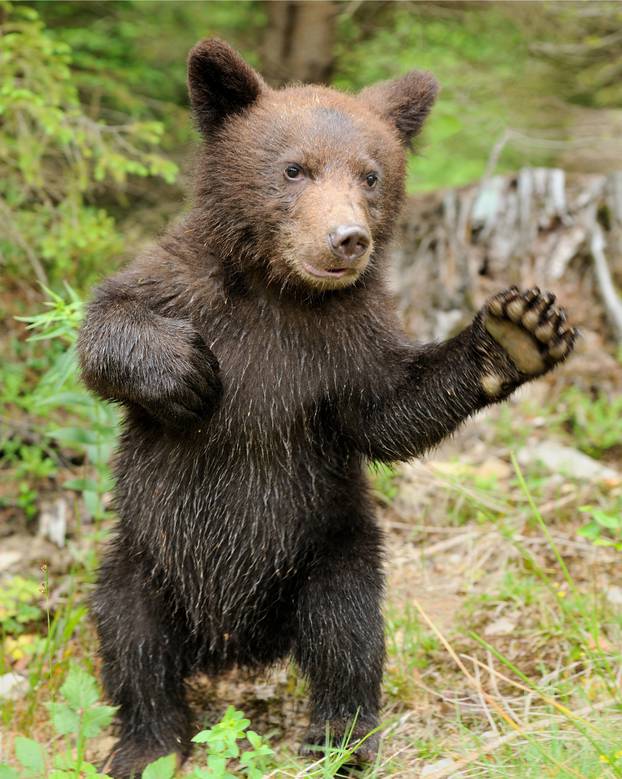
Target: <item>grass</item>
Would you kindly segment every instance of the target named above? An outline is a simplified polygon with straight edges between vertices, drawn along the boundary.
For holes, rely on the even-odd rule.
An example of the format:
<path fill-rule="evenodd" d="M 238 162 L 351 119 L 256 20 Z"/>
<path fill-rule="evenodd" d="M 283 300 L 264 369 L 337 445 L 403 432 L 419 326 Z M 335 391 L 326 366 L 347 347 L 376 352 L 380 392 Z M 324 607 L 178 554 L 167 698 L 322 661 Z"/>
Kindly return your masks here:
<path fill-rule="evenodd" d="M 563 388 L 546 427 L 530 425 L 535 415 L 528 396 L 479 418 L 427 460 L 391 470 L 376 467 L 372 474 L 388 548 L 387 655 L 382 753 L 364 777 L 622 777 L 621 599 L 618 538 L 622 485 L 568 479 L 534 464 L 521 469 L 512 453 L 529 443 L 526 433 L 574 444 L 612 463 L 610 435 L 599 443 L 606 403 Z M 92 776 L 113 742 L 112 714 L 99 699 L 96 643 L 85 605 L 92 585 L 99 549 L 113 521 L 102 493 L 91 511 L 85 495 L 103 472 L 101 458 L 89 459 L 89 449 L 57 439 L 17 444 L 13 435 L 2 464 L 5 537 L 0 565 L 0 674 L 17 673 L 22 679 L 22 693 L 13 700 L 0 700 L 0 779 Z M 305 722 L 305 691 L 293 668 L 276 670 L 256 681 L 237 672 L 219 681 L 197 680 L 192 693 L 199 721 L 205 721 L 201 744 L 180 776 L 338 777 L 354 746 L 331 747 L 314 763 L 303 762 L 295 755 Z M 68 515 L 67 546 L 61 550 L 32 535 L 43 498 L 64 498 Z M 155 766 L 146 779 L 173 777 L 175 768 L 165 761 Z M 24 396 L 12 384 L 14 419 L 26 411 Z M 79 706 L 82 686 L 89 705 Z M 581 530 L 595 523 L 598 532 Z M 22 483 L 31 495 L 24 501 Z"/>

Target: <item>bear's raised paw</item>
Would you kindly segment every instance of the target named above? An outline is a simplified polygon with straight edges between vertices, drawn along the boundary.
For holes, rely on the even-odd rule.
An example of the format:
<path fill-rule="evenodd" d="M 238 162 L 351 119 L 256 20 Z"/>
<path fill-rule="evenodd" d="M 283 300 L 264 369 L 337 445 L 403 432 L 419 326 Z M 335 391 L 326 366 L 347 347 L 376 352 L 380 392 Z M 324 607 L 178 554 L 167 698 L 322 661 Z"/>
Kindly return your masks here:
<path fill-rule="evenodd" d="M 556 296 L 549 292 L 541 292 L 537 286 L 522 293 L 517 287 L 512 287 L 492 297 L 482 309 L 483 323 L 487 331 L 506 352 L 518 370 L 529 377 L 541 375 L 566 358 L 572 351 L 578 331 L 568 323 L 565 310 L 554 305 Z"/>

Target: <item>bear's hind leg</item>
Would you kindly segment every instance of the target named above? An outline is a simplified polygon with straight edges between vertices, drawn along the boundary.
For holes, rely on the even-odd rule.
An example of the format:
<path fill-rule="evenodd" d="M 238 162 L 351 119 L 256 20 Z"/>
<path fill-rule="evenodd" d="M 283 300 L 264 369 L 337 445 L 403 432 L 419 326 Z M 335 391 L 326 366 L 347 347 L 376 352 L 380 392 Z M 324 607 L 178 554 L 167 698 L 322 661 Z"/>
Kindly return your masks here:
<path fill-rule="evenodd" d="M 111 702 L 119 708 L 117 713 L 120 724 L 120 737 L 103 769 L 116 779 L 139 777 L 147 764 L 164 755 L 175 753 L 181 763 L 188 753 L 191 733 L 191 715 L 185 696 L 185 679 L 192 669 L 186 630 L 183 624 L 175 624 L 170 603 L 165 605 L 148 578 L 141 573 L 141 560 L 127 559 L 117 546 L 103 563 L 92 607 L 99 635 L 104 687 Z"/>
<path fill-rule="evenodd" d="M 379 530 L 371 518 L 363 519 L 332 540 L 325 553 L 316 560 L 299 596 L 297 633 L 295 656 L 302 671 L 309 679 L 311 691 L 311 720 L 301 754 L 310 754 L 325 744 L 327 726 L 333 744 L 339 744 L 351 732 L 350 743 L 363 737 L 377 726 L 384 657 L 384 634 L 380 603 L 383 591 L 383 576 L 381 570 L 381 539 Z M 353 759 L 358 762 L 373 761 L 378 748 L 379 737 L 376 732 L 359 747 Z"/>

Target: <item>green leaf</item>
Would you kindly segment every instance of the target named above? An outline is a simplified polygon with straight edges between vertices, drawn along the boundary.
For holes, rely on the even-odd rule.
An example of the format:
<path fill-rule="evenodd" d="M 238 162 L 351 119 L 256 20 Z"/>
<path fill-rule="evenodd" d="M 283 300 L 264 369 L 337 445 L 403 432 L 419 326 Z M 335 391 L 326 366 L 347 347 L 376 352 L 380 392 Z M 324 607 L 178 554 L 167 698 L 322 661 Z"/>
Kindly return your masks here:
<path fill-rule="evenodd" d="M 15 740 L 15 754 L 18 761 L 21 765 L 31 773 L 44 775 L 45 771 L 45 755 L 42 746 L 37 742 L 29 738 L 18 736 Z"/>
<path fill-rule="evenodd" d="M 202 730 L 193 737 L 191 741 L 195 743 L 209 743 L 211 734 L 211 730 Z"/>
<path fill-rule="evenodd" d="M 19 776 L 17 770 L 5 764 L 0 764 L 0 779 L 19 779 Z"/>
<path fill-rule="evenodd" d="M 116 709 L 116 707 L 102 705 L 94 707 L 85 711 L 82 717 L 82 732 L 85 737 L 90 738 L 97 736 L 103 728 L 107 727 L 113 719 Z"/>
<path fill-rule="evenodd" d="M 81 710 L 87 708 L 98 702 L 99 694 L 95 680 L 89 673 L 74 665 L 70 670 L 65 681 L 60 690 L 62 696 L 74 710 Z"/>
<path fill-rule="evenodd" d="M 93 492 L 89 490 L 85 490 L 82 495 L 87 513 L 92 517 L 96 517 L 100 514 L 101 502 L 98 492 Z"/>
<path fill-rule="evenodd" d="M 78 734 L 80 726 L 80 716 L 65 703 L 48 703 L 46 705 L 50 713 L 53 725 L 58 735 Z"/>
<path fill-rule="evenodd" d="M 101 443 L 101 435 L 96 432 L 82 428 L 60 428 L 51 431 L 49 435 L 56 440 L 71 446 L 97 445 Z"/>
<path fill-rule="evenodd" d="M 216 774 L 216 776 L 226 775 L 227 760 L 228 759 L 220 755 L 210 755 L 207 761 L 209 769 Z"/>
<path fill-rule="evenodd" d="M 600 529 L 597 524 L 592 522 L 584 526 L 578 530 L 578 535 L 582 537 L 586 538 L 590 540 L 594 540 L 598 537 L 600 533 Z"/>
<path fill-rule="evenodd" d="M 622 521 L 619 517 L 605 513 L 605 512 L 599 509 L 596 509 L 591 512 L 593 518 L 598 524 L 607 529 L 614 530 L 620 529 L 622 526 Z"/>
<path fill-rule="evenodd" d="M 176 755 L 172 754 L 160 758 L 147 766 L 142 773 L 142 779 L 173 779 L 176 770 L 177 760 Z"/>
<path fill-rule="evenodd" d="M 86 478 L 76 478 L 65 481 L 62 486 L 66 489 L 82 492 L 85 491 L 90 491 L 96 493 L 98 492 L 98 485 L 95 480 Z"/>

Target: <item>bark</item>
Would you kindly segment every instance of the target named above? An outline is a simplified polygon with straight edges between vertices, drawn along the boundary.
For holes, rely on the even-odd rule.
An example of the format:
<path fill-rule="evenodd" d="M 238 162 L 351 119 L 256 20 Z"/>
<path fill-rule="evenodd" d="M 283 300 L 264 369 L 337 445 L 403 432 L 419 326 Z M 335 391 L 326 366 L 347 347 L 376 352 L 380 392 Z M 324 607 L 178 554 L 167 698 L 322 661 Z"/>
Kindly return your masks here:
<path fill-rule="evenodd" d="M 268 82 L 275 86 L 294 81 L 321 83 L 328 83 L 332 71 L 334 58 L 333 53 L 335 34 L 336 15 L 338 10 L 337 2 L 322 0 L 305 0 L 301 2 L 285 0 L 281 2 L 269 2 L 264 3 L 268 18 L 268 23 L 262 47 L 262 73 Z"/>
<path fill-rule="evenodd" d="M 517 175 L 491 177 L 460 189 L 409 198 L 401 218 L 394 248 L 394 283 L 407 327 L 420 338 L 445 338 L 460 329 L 490 294 L 513 283 L 524 288 L 535 285 L 555 291 L 572 312 L 575 323 L 606 332 L 616 340 L 622 337 L 619 327 L 620 303 L 615 287 L 622 285 L 622 172 L 605 175 L 567 175 L 560 169 L 522 169 Z"/>

